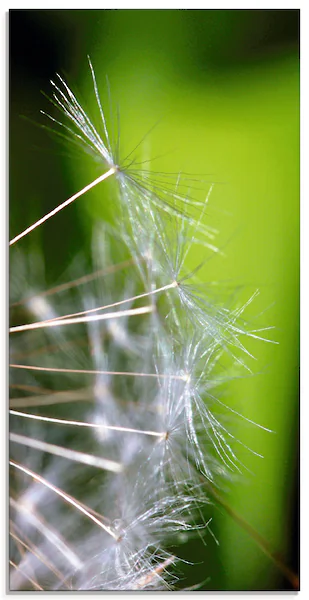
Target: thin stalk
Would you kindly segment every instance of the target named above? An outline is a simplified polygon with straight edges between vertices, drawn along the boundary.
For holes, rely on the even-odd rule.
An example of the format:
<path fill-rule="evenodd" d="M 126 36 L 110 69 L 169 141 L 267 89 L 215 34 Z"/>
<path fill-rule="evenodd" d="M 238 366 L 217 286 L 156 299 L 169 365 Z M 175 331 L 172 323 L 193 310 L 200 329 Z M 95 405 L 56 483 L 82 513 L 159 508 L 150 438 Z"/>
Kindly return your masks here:
<path fill-rule="evenodd" d="M 144 377 L 164 379 L 179 380 L 187 382 L 188 380 L 188 375 L 174 375 L 155 373 L 131 372 L 97 370 L 75 369 L 61 368 L 43 367 L 31 365 L 11 364 L 8 367 L 13 368 L 46 372 L 63 373 L 90 374 L 95 375 L 99 374 L 117 376 Z"/>
<path fill-rule="evenodd" d="M 76 451 L 63 447 L 48 443 L 43 441 L 18 434 L 12 433 L 9 436 L 9 440 L 14 443 L 29 447 L 71 460 L 115 473 L 120 473 L 123 469 L 123 465 L 117 462 L 101 457 L 95 456 L 82 452 Z M 20 417 L 23 413 L 19 413 Z M 50 420 L 48 419 L 40 419 L 43 420 Z"/>
<path fill-rule="evenodd" d="M 10 399 L 10 408 L 14 408 L 18 409 L 24 407 L 45 405 L 44 406 L 59 404 L 63 404 L 73 402 L 84 402 L 93 400 L 93 391 L 91 387 L 73 391 L 69 390 L 54 392 L 46 393 L 29 396 L 24 396 Z"/>
<path fill-rule="evenodd" d="M 107 533 L 116 540 L 118 539 L 118 535 L 109 527 L 103 524 L 100 520 L 95 517 L 76 500 L 68 495 L 64 492 L 36 473 L 32 471 L 26 467 L 14 461 L 10 460 L 9 463 L 10 465 L 28 475 L 36 481 L 40 483 L 54 492 L 86 516 Z"/>
<path fill-rule="evenodd" d="M 24 576 L 36 589 L 40 591 L 44 591 L 44 589 L 36 582 L 29 576 L 17 565 L 11 560 L 9 560 L 10 565 L 12 566 Z"/>
<path fill-rule="evenodd" d="M 10 246 L 14 244 L 46 221 L 52 217 L 85 193 L 112 175 L 117 171 L 117 167 L 113 167 L 103 174 L 61 204 L 41 218 L 18 235 L 12 239 L 9 243 Z"/>
<path fill-rule="evenodd" d="M 58 550 L 74 569 L 78 569 L 82 568 L 82 563 L 76 554 L 68 545 L 66 541 L 62 537 L 57 530 L 53 529 L 49 523 L 48 525 L 41 515 L 35 514 L 31 509 L 29 503 L 26 503 L 21 500 L 17 501 L 13 498 L 11 496 L 9 502 L 11 507 L 26 517 L 33 527 L 34 527 Z"/>
<path fill-rule="evenodd" d="M 126 433 L 133 433 L 152 436 L 161 438 L 164 437 L 165 433 L 148 430 L 140 430 L 132 428 L 128 428 L 120 426 L 114 426 L 103 424 L 99 424 L 86 422 L 74 421 L 49 417 L 16 411 L 15 410 L 11 410 L 8 412 L 12 415 L 35 420 L 49 422 L 51 423 L 68 425 L 93 428 L 111 430 Z M 17 437 L 23 437 L 22 435 Z"/>
<path fill-rule="evenodd" d="M 53 287 L 38 293 L 29 296 L 11 304 L 10 308 L 17 307 L 39 297 L 44 297 L 60 293 L 69 289 L 74 288 L 86 284 L 95 279 L 109 275 L 125 268 L 136 263 L 133 259 L 129 259 L 122 262 L 108 267 L 104 269 L 96 270 L 96 271 L 73 280 Z"/>
<path fill-rule="evenodd" d="M 74 313 L 67 314 L 59 317 L 55 317 L 41 322 L 43 327 L 43 323 L 50 323 L 66 319 L 73 318 L 83 315 L 107 309 L 112 308 L 125 304 L 129 302 L 132 303 L 139 299 L 145 298 L 176 287 L 179 285 L 175 281 L 169 284 L 148 292 L 118 301 L 117 302 L 90 309 Z"/>
<path fill-rule="evenodd" d="M 140 315 L 150 313 L 153 311 L 153 306 L 149 305 L 138 308 L 121 311 L 114 312 L 101 315 L 87 316 L 75 318 L 61 318 L 56 320 L 48 321 L 44 321 L 38 322 L 12 327 L 9 330 L 10 333 L 20 332 L 42 328 L 50 327 L 54 327 L 64 325 L 68 325 L 87 322 L 113 319 L 130 316 Z"/>
<path fill-rule="evenodd" d="M 35 549 L 30 546 L 20 538 L 12 531 L 10 531 L 10 536 L 18 543 L 31 553 L 43 564 L 52 572 L 62 581 L 66 578 L 65 577 L 46 557 Z M 65 582 L 66 589 L 70 589 L 68 585 Z"/>

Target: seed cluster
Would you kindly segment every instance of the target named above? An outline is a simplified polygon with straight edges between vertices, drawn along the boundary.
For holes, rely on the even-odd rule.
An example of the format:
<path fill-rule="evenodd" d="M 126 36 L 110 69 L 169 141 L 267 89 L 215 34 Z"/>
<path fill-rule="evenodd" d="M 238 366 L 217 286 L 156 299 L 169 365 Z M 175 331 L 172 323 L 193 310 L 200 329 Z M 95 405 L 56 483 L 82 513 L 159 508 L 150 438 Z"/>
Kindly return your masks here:
<path fill-rule="evenodd" d="M 91 61 L 89 65 L 103 133 L 99 133 L 66 82 L 59 75 L 52 99 L 63 120 L 47 115 L 60 135 L 70 139 L 101 160 L 106 169 L 101 176 L 13 239 L 12 272 L 18 272 L 18 280 L 28 282 L 27 292 L 12 278 L 10 441 L 11 525 L 11 590 L 151 590 L 174 589 L 181 574 L 181 561 L 174 552 L 183 534 L 207 536 L 209 489 L 242 468 L 234 450 L 235 439 L 226 422 L 226 415 L 231 413 L 215 390 L 227 376 L 227 361 L 232 369 L 244 367 L 249 354 L 242 342 L 245 337 L 259 338 L 260 331 L 250 329 L 243 319 L 244 306 L 232 309 L 214 299 L 197 280 L 198 266 L 193 273 L 186 270 L 188 252 L 197 245 L 203 252 L 216 251 L 213 232 L 205 223 L 205 210 L 213 186 L 209 185 L 204 202 L 195 201 L 179 179 L 172 189 L 167 181 L 135 168 L 134 152 L 121 161 L 119 145 L 112 147 Z M 106 178 L 115 177 L 117 193 L 112 199 L 118 222 L 115 229 L 98 219 L 93 229 L 92 272 L 84 271 L 82 255 L 72 269 L 71 280 L 47 290 L 36 266 L 37 257 L 24 253 L 16 243 L 46 221 Z"/>

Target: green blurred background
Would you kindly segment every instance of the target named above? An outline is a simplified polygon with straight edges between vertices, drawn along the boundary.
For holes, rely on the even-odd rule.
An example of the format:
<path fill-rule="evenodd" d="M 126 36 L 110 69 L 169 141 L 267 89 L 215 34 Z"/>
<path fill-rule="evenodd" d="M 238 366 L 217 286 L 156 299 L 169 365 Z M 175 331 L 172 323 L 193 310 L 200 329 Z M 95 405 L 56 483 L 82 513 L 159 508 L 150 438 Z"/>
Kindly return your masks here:
<path fill-rule="evenodd" d="M 150 165 L 155 171 L 197 173 L 201 179 L 216 183 L 207 213 L 207 224 L 220 230 L 217 242 L 225 253 L 208 261 L 201 274 L 203 281 L 222 280 L 233 286 L 243 286 L 244 299 L 257 287 L 262 293 L 248 312 L 252 317 L 260 312 L 259 326 L 276 326 L 270 336 L 278 345 L 259 342 L 249 346 L 258 361 L 249 365 L 256 375 L 231 382 L 225 392 L 225 401 L 243 414 L 274 431 L 269 433 L 247 425 L 240 419 L 235 420 L 234 430 L 241 440 L 263 455 L 264 459 L 253 457 L 239 447 L 238 454 L 250 470 L 230 485 L 226 497 L 229 504 L 253 526 L 297 573 L 298 569 L 298 442 L 299 312 L 299 10 L 16 10 L 10 12 L 10 238 L 101 173 L 100 167 L 68 146 L 63 145 L 34 124 L 46 124 L 39 109 L 50 110 L 49 103 L 39 92 L 51 93 L 49 81 L 58 72 L 63 73 L 91 113 L 96 110 L 86 54 L 91 56 L 103 99 L 107 100 L 105 75 L 109 78 L 113 103 L 119 103 L 123 155 L 127 154 L 156 122 L 161 120 L 143 144 L 143 156 L 161 156 Z M 209 536 L 206 548 L 197 541 L 183 546 L 183 557 L 202 563 L 188 569 L 185 585 L 207 580 L 203 587 L 210 590 L 258 590 L 291 589 L 290 584 L 247 534 L 222 510 L 212 509 L 213 529 L 220 546 Z M 38 232 L 23 241 L 23 249 L 42 244 L 47 261 L 47 285 L 57 281 L 80 248 L 90 246 L 91 228 L 96 218 L 110 218 L 113 210 L 107 188 L 104 184 L 73 205 Z M 198 184 L 195 196 L 201 199 L 210 186 Z M 191 255 L 192 267 L 201 257 Z"/>

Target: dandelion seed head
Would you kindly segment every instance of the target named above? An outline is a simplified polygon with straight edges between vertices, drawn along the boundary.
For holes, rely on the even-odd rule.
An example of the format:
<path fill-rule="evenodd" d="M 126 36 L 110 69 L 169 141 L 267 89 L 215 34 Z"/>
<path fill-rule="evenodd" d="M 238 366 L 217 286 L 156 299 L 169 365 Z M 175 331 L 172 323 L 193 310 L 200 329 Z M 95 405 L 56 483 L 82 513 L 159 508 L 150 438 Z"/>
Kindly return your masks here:
<path fill-rule="evenodd" d="M 229 378 L 224 361 L 227 356 L 233 366 L 245 367 L 249 353 L 241 339 L 259 338 L 262 331 L 245 323 L 244 312 L 254 295 L 242 307 L 227 306 L 223 298 L 214 298 L 210 286 L 198 282 L 198 273 L 208 256 L 218 252 L 215 229 L 209 225 L 204 212 L 214 185 L 210 183 L 203 203 L 191 197 L 193 183 L 140 169 L 134 151 L 121 160 L 119 144 L 109 132 L 92 63 L 88 61 L 99 120 L 98 128 L 61 75 L 51 82 L 53 93 L 51 101 L 60 114 L 59 119 L 43 112 L 59 135 L 94 156 L 107 171 L 9 242 L 13 244 L 106 178 L 114 175 L 117 194 L 113 199 L 116 225 L 95 224 L 92 239 L 92 271 L 85 273 L 86 258 L 81 251 L 62 281 L 46 291 L 43 260 L 33 258 L 39 281 L 31 282 L 31 258 L 16 250 L 15 261 L 20 262 L 19 277 L 12 278 L 13 324 L 11 331 L 18 339 L 12 346 L 12 370 L 11 446 L 12 492 L 11 503 L 12 588 L 60 590 L 170 590 L 178 579 L 174 567 L 182 562 L 167 549 L 194 536 L 207 534 L 208 522 L 203 510 L 210 501 L 203 480 L 219 485 L 222 478 L 243 468 L 234 450 L 238 441 L 228 427 L 226 415 L 239 416 L 235 410 L 224 404 L 217 392 L 218 385 Z M 203 251 L 203 262 L 189 269 L 189 252 L 197 247 Z M 31 318 L 25 323 L 23 311 Z M 23 294 L 28 279 L 28 294 Z"/>

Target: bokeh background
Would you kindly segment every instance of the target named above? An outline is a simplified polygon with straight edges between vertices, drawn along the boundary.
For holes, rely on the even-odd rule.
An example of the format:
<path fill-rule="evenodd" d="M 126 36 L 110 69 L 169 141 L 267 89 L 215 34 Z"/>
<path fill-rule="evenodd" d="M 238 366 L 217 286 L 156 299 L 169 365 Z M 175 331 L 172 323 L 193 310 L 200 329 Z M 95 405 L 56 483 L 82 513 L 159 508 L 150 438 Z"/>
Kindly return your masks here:
<path fill-rule="evenodd" d="M 121 141 L 124 157 L 155 123 L 159 121 L 141 147 L 142 156 L 160 156 L 149 167 L 165 173 L 180 172 L 198 174 L 197 197 L 201 200 L 211 181 L 215 184 L 206 218 L 208 224 L 219 231 L 217 242 L 223 253 L 207 262 L 200 276 L 206 282 L 225 280 L 247 298 L 256 287 L 261 293 L 249 310 L 249 316 L 259 315 L 259 326 L 275 326 L 269 335 L 278 345 L 261 342 L 249 346 L 257 360 L 250 364 L 254 375 L 231 382 L 226 388 L 225 398 L 235 409 L 275 432 L 271 433 L 250 426 L 240 419 L 234 424 L 239 438 L 265 457 L 261 460 L 239 448 L 238 454 L 249 470 L 229 486 L 226 500 L 268 543 L 294 571 L 298 572 L 299 528 L 298 518 L 299 330 L 299 10 L 14 10 L 10 16 L 10 238 L 100 174 L 100 166 L 35 125 L 47 125 L 39 109 L 50 111 L 49 102 L 40 92 L 51 93 L 50 79 L 58 72 L 64 74 L 91 114 L 96 108 L 86 55 L 91 55 L 103 100 L 108 102 L 106 74 L 109 80 L 113 105 L 119 104 Z M 220 508 L 212 508 L 213 528 L 219 546 L 210 535 L 206 548 L 198 541 L 182 546 L 183 556 L 197 564 L 186 571 L 185 585 L 206 581 L 202 588 L 212 590 L 262 590 L 291 589 L 291 584 L 242 528 Z M 46 256 L 48 285 L 58 281 L 79 249 L 90 247 L 91 229 L 96 218 L 110 218 L 114 210 L 104 184 L 63 212 L 61 216 L 22 242 L 24 250 L 39 244 Z M 193 254 L 190 258 L 193 266 L 201 257 Z"/>

